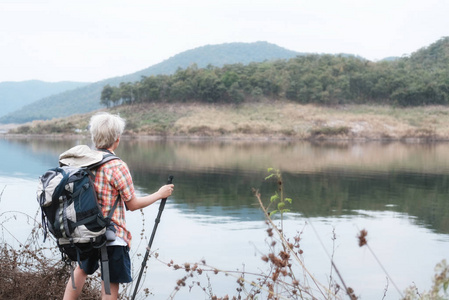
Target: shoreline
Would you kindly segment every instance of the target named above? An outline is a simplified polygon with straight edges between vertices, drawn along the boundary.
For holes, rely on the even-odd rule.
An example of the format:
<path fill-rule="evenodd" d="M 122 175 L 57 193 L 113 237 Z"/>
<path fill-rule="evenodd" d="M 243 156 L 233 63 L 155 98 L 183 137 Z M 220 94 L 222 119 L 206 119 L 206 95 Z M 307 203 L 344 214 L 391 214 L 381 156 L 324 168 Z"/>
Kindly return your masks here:
<path fill-rule="evenodd" d="M 449 141 L 449 106 L 433 106 L 401 108 L 383 105 L 343 105 L 333 107 L 294 103 L 286 101 L 243 103 L 238 106 L 233 105 L 201 104 L 146 104 L 119 106 L 109 109 L 98 110 L 121 115 L 128 123 L 123 135 L 123 139 L 158 140 L 223 141 L 306 141 L 317 142 L 321 141 L 332 142 L 385 142 L 432 143 Z M 44 121 L 35 121 L 24 124 L 0 124 L 0 138 L 33 138 L 76 139 L 90 137 L 87 129 L 92 113 Z"/>
<path fill-rule="evenodd" d="M 258 135 L 222 135 L 218 136 L 204 135 L 169 135 L 123 134 L 121 138 L 124 140 L 137 140 L 160 141 L 175 141 L 210 142 L 214 141 L 219 142 L 236 142 L 240 141 L 245 142 L 291 142 L 330 143 L 391 143 L 398 142 L 406 144 L 421 144 L 444 143 L 449 142 L 449 138 L 408 137 L 392 138 L 348 137 L 296 137 L 269 135 L 264 136 Z M 90 139 L 90 134 L 22 134 L 0 133 L 0 139 L 52 139 L 59 140 L 64 139 L 68 140 L 83 139 Z"/>

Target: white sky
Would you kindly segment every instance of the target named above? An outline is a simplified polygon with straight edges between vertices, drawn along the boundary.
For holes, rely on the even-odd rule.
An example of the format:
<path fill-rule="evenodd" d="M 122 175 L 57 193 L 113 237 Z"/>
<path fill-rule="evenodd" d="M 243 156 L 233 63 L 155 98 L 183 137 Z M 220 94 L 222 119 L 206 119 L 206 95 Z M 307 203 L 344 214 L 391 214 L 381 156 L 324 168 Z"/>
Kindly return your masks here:
<path fill-rule="evenodd" d="M 53 82 L 58 81 L 95 81 L 132 73 L 144 69 L 184 51 L 210 44 L 264 41 L 298 52 L 325 53 L 351 53 L 374 61 L 390 56 L 408 55 L 428 45 L 449 34 L 449 1 L 445 0 L 253 0 L 192 0 L 188 1 L 158 0 L 0 0 L 0 81 L 20 81 L 34 79 Z"/>

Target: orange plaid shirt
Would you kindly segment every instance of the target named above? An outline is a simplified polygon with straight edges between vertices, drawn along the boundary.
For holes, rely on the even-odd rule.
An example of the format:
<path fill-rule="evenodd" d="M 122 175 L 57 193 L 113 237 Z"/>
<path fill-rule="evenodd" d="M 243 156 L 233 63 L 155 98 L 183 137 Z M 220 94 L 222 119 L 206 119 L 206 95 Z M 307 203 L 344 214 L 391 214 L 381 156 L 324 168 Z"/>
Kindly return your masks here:
<path fill-rule="evenodd" d="M 130 247 L 132 237 L 130 232 L 126 229 L 125 212 L 125 202 L 130 200 L 135 196 L 135 191 L 131 175 L 127 164 L 121 160 L 117 159 L 108 162 L 99 167 L 96 171 L 92 172 L 95 174 L 95 188 L 97 195 L 99 204 L 102 210 L 103 215 L 107 216 L 112 208 L 119 193 L 121 198 L 116 208 L 112 217 L 112 222 L 114 222 L 117 236 L 123 238 Z"/>

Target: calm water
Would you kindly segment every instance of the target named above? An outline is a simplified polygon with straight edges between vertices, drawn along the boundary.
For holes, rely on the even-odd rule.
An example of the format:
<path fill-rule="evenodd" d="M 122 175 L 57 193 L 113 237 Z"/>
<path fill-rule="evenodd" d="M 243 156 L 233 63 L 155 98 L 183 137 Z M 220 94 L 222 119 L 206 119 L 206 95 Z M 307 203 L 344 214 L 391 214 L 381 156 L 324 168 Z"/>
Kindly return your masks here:
<path fill-rule="evenodd" d="M 264 180 L 267 167 L 279 168 L 283 173 L 286 196 L 293 199 L 290 213 L 285 216 L 284 227 L 287 236 L 292 237 L 300 231 L 304 264 L 317 280 L 327 285 L 330 277 L 337 279 L 335 272 L 331 272 L 329 255 L 333 255 L 336 264 L 346 283 L 363 299 L 382 299 L 388 283 L 387 299 L 397 299 L 401 297 L 394 285 L 402 292 L 407 286 L 416 285 L 421 292 L 429 289 L 436 264 L 449 257 L 449 144 L 409 145 L 399 143 L 323 144 L 276 142 L 241 142 L 143 141 L 122 141 L 117 153 L 130 167 L 137 190 L 142 194 L 152 192 L 165 182 L 170 173 L 175 176 L 176 191 L 167 203 L 153 245 L 161 261 L 180 263 L 205 261 L 210 265 L 221 270 L 255 272 L 265 271 L 267 266 L 259 257 L 269 251 L 263 215 L 250 189 L 259 189 L 266 203 L 277 188 L 273 182 Z M 35 216 L 38 207 L 35 198 L 37 179 L 45 170 L 56 165 L 60 153 L 77 144 L 90 144 L 89 140 L 16 139 L 0 139 L 0 189 L 3 193 L 0 204 L 0 221 L 2 238 L 15 245 L 25 240 L 32 225 L 20 212 Z M 132 250 L 135 273 L 139 271 L 141 258 L 153 227 L 158 205 L 144 209 L 144 214 L 135 211 L 126 216 L 134 237 Z M 153 257 L 148 262 L 149 269 L 143 285 L 151 290 L 153 299 L 167 299 L 172 292 L 177 280 L 186 274 L 182 271 L 173 271 Z M 210 274 L 212 291 L 220 296 L 236 294 L 236 278 Z M 394 281 L 387 281 L 387 276 L 367 247 L 359 248 L 356 236 L 361 229 L 367 229 L 370 248 Z M 175 299 L 208 299 L 199 288 L 185 287 L 176 295 Z M 207 276 L 190 279 L 207 286 Z"/>

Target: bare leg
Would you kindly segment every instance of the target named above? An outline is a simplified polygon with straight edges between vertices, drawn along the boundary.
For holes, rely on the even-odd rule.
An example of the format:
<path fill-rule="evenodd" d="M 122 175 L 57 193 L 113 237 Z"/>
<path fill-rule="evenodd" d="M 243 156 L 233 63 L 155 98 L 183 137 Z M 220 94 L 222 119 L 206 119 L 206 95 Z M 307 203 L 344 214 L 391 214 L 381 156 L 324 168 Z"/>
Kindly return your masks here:
<path fill-rule="evenodd" d="M 79 266 L 77 266 L 74 271 L 74 277 L 76 289 L 73 289 L 72 284 L 72 278 L 69 278 L 69 280 L 67 283 L 65 291 L 63 300 L 76 300 L 79 296 L 80 295 L 84 285 L 87 275 Z"/>
<path fill-rule="evenodd" d="M 119 285 L 119 283 L 110 283 L 110 287 L 111 295 L 107 295 L 105 292 L 104 286 L 104 282 L 102 280 L 102 300 L 114 300 L 118 299 Z"/>

